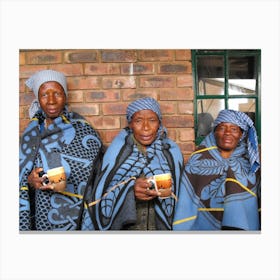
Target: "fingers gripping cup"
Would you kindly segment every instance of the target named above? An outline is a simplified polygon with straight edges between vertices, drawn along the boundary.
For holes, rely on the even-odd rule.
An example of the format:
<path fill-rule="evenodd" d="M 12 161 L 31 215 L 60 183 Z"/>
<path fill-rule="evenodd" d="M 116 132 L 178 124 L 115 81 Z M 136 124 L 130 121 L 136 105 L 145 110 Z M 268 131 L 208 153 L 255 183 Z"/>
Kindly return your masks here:
<path fill-rule="evenodd" d="M 161 193 L 160 197 L 169 197 L 171 194 L 172 182 L 172 178 L 171 173 L 165 173 L 161 174 L 158 174 L 151 177 L 148 181 L 151 182 L 155 189 L 160 193 Z"/>
<path fill-rule="evenodd" d="M 56 168 L 50 169 L 47 171 L 47 175 L 49 182 L 53 187 L 53 190 L 59 192 L 64 191 L 66 187 L 66 176 L 65 171 L 63 166 L 61 166 Z"/>

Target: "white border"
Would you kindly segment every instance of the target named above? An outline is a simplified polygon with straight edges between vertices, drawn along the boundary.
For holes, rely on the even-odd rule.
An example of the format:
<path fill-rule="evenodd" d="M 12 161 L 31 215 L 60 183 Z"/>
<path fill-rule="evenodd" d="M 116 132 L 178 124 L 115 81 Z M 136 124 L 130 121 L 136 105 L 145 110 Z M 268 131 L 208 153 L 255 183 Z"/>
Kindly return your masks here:
<path fill-rule="evenodd" d="M 0 94 L 1 118 L 1 154 L 0 214 L 1 219 L 0 246 L 0 279 L 8 279 L 167 279 L 279 279 L 279 220 L 279 48 L 279 4 L 278 0 L 242 1 L 117 1 L 27 1 L 1 0 L 1 90 Z M 25 48 L 69 48 L 73 49 L 84 48 L 133 48 L 176 48 L 189 49 L 202 48 L 206 49 L 215 48 L 227 49 L 234 48 L 262 49 L 262 160 L 263 180 L 262 230 L 261 234 L 89 234 L 18 234 L 18 180 L 17 176 L 18 158 L 18 50 Z"/>

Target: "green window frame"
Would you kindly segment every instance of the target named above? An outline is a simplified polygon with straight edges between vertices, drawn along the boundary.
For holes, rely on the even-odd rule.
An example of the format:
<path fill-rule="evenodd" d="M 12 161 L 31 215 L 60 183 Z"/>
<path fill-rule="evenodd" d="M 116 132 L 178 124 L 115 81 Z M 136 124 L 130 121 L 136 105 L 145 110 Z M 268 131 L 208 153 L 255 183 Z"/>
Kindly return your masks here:
<path fill-rule="evenodd" d="M 213 123 L 220 110 L 225 109 L 233 109 L 242 111 L 248 114 L 254 122 L 257 131 L 259 144 L 261 143 L 261 54 L 261 50 L 255 49 L 253 50 L 192 50 L 192 67 L 194 82 L 194 112 L 195 144 L 199 145 L 204 138 L 209 132 Z"/>

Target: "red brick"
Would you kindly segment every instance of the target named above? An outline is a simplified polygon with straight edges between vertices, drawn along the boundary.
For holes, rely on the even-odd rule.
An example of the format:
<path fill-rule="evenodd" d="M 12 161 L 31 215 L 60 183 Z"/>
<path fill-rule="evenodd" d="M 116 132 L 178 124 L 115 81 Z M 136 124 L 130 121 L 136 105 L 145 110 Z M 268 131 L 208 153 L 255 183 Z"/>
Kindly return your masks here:
<path fill-rule="evenodd" d="M 22 134 L 27 127 L 30 121 L 29 119 L 22 119 L 19 124 L 19 130 L 21 136 Z"/>
<path fill-rule="evenodd" d="M 64 53 L 64 59 L 66 63 L 76 63 L 97 62 L 97 51 L 95 50 L 82 50 L 80 51 L 68 51 Z"/>
<path fill-rule="evenodd" d="M 193 102 L 187 101 L 189 102 L 182 102 L 178 103 L 178 113 L 181 114 L 187 114 L 192 115 L 194 112 L 194 106 Z"/>
<path fill-rule="evenodd" d="M 86 102 L 106 102 L 119 101 L 120 99 L 120 91 L 118 90 L 94 90 L 92 91 L 86 91 L 85 94 Z"/>
<path fill-rule="evenodd" d="M 136 82 L 135 77 L 125 76 L 119 76 L 117 77 L 108 77 L 103 78 L 102 82 L 103 88 L 136 88 Z"/>
<path fill-rule="evenodd" d="M 24 65 L 26 63 L 25 60 L 25 53 L 23 52 L 19 52 L 19 65 Z"/>
<path fill-rule="evenodd" d="M 88 118 L 93 126 L 95 128 L 99 130 L 110 129 L 120 129 L 120 119 L 119 117 L 103 116 L 95 116 L 93 117 L 88 117 Z"/>
<path fill-rule="evenodd" d="M 138 51 L 139 57 L 139 61 L 172 61 L 174 57 L 174 51 L 170 50 L 154 50 L 150 49 L 152 50 L 140 50 Z"/>
<path fill-rule="evenodd" d="M 126 113 L 126 109 L 128 104 L 124 103 L 104 103 L 106 104 L 102 104 L 102 111 L 104 115 L 117 115 L 124 114 Z"/>
<path fill-rule="evenodd" d="M 185 142 L 188 141 L 194 141 L 195 138 L 194 131 L 192 128 L 186 128 L 184 129 L 179 131 L 179 141 Z"/>
<path fill-rule="evenodd" d="M 192 141 L 188 142 L 180 143 L 178 144 L 182 152 L 183 150 L 185 154 L 189 154 L 189 155 L 195 150 L 195 146 L 193 142 Z"/>
<path fill-rule="evenodd" d="M 127 127 L 128 125 L 128 123 L 126 117 L 126 113 L 125 115 L 121 115 L 120 118 L 120 127 L 123 128 Z"/>
<path fill-rule="evenodd" d="M 26 88 L 25 81 L 27 80 L 21 79 L 19 81 L 19 92 L 22 93 L 25 91 L 25 86 Z"/>
<path fill-rule="evenodd" d="M 162 114 L 166 115 L 167 114 L 176 114 L 177 112 L 177 104 L 174 102 L 159 102 Z"/>
<path fill-rule="evenodd" d="M 49 68 L 45 65 L 23 65 L 19 67 L 19 77 L 20 79 L 24 78 L 28 79 L 29 78 L 36 72 L 41 70 L 45 70 Z"/>
<path fill-rule="evenodd" d="M 170 89 L 161 89 L 160 92 L 160 99 L 163 100 L 193 100 L 193 90 L 190 88 L 174 88 Z"/>
<path fill-rule="evenodd" d="M 192 74 L 188 74 L 190 75 L 186 75 L 178 76 L 177 79 L 177 83 L 178 87 L 193 87 L 193 79 Z"/>
<path fill-rule="evenodd" d="M 166 127 L 181 128 L 185 128 L 190 127 L 188 128 L 194 127 L 194 123 L 193 116 L 192 116 L 186 115 L 188 116 L 165 116 L 164 121 Z"/>
<path fill-rule="evenodd" d="M 191 50 L 176 50 L 176 60 L 191 60 Z"/>
<path fill-rule="evenodd" d="M 107 64 L 102 63 L 99 63 L 95 64 L 86 64 L 85 67 L 85 74 L 88 75 L 105 75 L 120 74 L 120 68 L 119 64 L 114 63 L 116 64 L 111 63 Z"/>
<path fill-rule="evenodd" d="M 53 70 L 61 72 L 67 77 L 68 76 L 78 76 L 83 75 L 83 68 L 82 64 L 56 64 L 58 65 L 54 65 L 50 68 Z"/>
<path fill-rule="evenodd" d="M 123 100 L 127 101 L 131 101 L 131 102 L 137 99 L 145 97 L 151 97 L 157 100 L 158 93 L 157 95 L 157 93 L 158 89 L 142 89 L 136 88 L 138 89 L 124 89 L 122 90 L 122 94 Z"/>
<path fill-rule="evenodd" d="M 69 91 L 68 94 L 67 102 L 70 103 L 76 103 L 83 102 L 84 98 L 84 94 L 82 90 L 78 90 L 74 91 Z"/>
<path fill-rule="evenodd" d="M 31 93 L 20 93 L 19 98 L 19 104 L 22 105 L 30 105 L 35 98 L 35 95 L 34 94 L 30 92 Z"/>
<path fill-rule="evenodd" d="M 192 71 L 191 67 L 191 63 L 189 62 L 184 62 L 180 63 L 173 64 L 175 63 L 165 64 L 160 64 L 159 67 L 159 74 L 178 73 L 184 74 L 185 73 L 191 73 Z"/>
<path fill-rule="evenodd" d="M 68 89 L 70 90 L 89 89 L 95 89 L 100 87 L 100 78 L 91 76 L 87 77 L 82 76 L 80 77 L 70 77 L 67 79 L 68 85 Z"/>
<path fill-rule="evenodd" d="M 27 64 L 49 64 L 62 63 L 62 53 L 59 51 L 49 51 L 41 50 L 43 51 L 29 52 L 26 53 L 26 60 Z"/>
<path fill-rule="evenodd" d="M 115 137 L 119 134 L 120 130 L 121 129 L 115 130 L 109 129 L 111 130 L 100 130 L 99 133 L 101 138 L 103 142 L 103 143 L 110 144 L 111 144 L 111 143 Z"/>
<path fill-rule="evenodd" d="M 101 58 L 102 62 L 135 62 L 137 59 L 137 55 L 135 50 L 105 50 L 101 51 Z"/>
<path fill-rule="evenodd" d="M 168 137 L 175 142 L 176 142 L 177 136 L 176 130 L 174 129 L 168 129 L 167 134 L 168 132 Z"/>
<path fill-rule="evenodd" d="M 94 115 L 99 115 L 99 105 L 97 104 L 88 103 L 86 104 L 80 104 L 74 103 L 76 104 L 72 104 L 69 106 L 72 112 L 73 111 L 79 113 L 79 114 L 84 116 L 87 115 L 89 116 Z"/>
<path fill-rule="evenodd" d="M 160 88 L 163 87 L 170 88 L 175 86 L 175 79 L 174 77 L 166 76 L 153 76 L 151 77 L 140 77 L 140 87 Z"/>
<path fill-rule="evenodd" d="M 131 63 L 127 64 L 122 64 L 121 67 L 121 73 L 126 75 L 128 74 L 132 75 L 136 75 L 143 74 L 141 75 L 148 74 L 153 74 L 155 70 L 154 69 L 154 64 L 150 63 Z"/>

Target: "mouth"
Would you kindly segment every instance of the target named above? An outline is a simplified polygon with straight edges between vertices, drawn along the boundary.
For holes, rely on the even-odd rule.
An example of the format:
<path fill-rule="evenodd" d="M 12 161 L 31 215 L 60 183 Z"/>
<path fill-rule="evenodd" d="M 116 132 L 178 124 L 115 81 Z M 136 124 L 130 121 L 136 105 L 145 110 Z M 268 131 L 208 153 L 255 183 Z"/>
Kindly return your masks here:
<path fill-rule="evenodd" d="M 50 115 L 54 115 L 59 114 L 59 112 L 57 108 L 48 108 L 46 111 L 47 114 Z"/>
<path fill-rule="evenodd" d="M 228 138 L 224 138 L 223 141 L 225 144 L 231 144 L 233 141 L 233 139 L 226 137 Z"/>
<path fill-rule="evenodd" d="M 147 142 L 145 141 L 149 141 L 153 139 L 153 135 L 141 135 L 140 137 L 143 141 Z"/>

